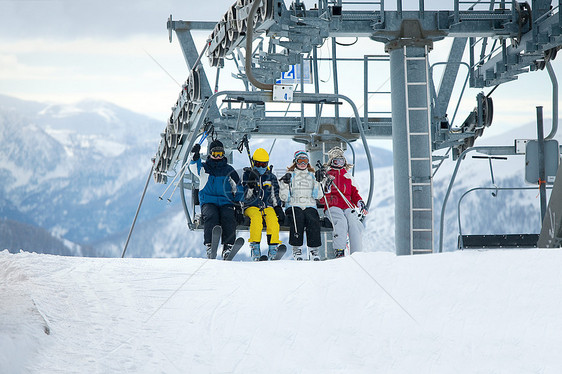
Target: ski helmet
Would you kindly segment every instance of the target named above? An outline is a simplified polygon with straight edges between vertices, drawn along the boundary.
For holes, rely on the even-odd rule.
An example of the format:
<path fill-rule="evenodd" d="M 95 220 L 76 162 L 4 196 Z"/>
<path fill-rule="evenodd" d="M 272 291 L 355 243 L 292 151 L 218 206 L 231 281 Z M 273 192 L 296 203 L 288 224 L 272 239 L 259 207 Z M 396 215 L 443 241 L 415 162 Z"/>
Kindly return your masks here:
<path fill-rule="evenodd" d="M 294 153 L 294 159 L 292 160 L 296 161 L 297 159 L 304 158 L 309 159 L 309 157 L 307 153 L 303 150 L 299 150 Z"/>
<path fill-rule="evenodd" d="M 341 147 L 336 146 L 334 147 L 328 151 L 329 160 L 337 157 L 344 157 L 344 152 Z"/>
<path fill-rule="evenodd" d="M 347 163 L 347 161 L 345 157 L 343 149 L 337 146 L 329 150 L 327 154 L 328 154 L 329 158 L 327 165 L 338 168 L 346 167 L 348 169 L 352 167 L 353 165 Z"/>
<path fill-rule="evenodd" d="M 268 152 L 264 149 L 263 148 L 259 148 L 255 150 L 253 155 L 252 158 L 254 161 L 263 162 L 269 162 L 269 156 Z"/>
<path fill-rule="evenodd" d="M 212 159 L 221 159 L 225 156 L 225 152 L 224 148 L 223 143 L 218 140 L 213 140 L 209 145 L 208 150 L 209 148 L 209 154 Z"/>
<path fill-rule="evenodd" d="M 224 150 L 224 146 L 222 142 L 218 140 L 213 140 L 209 145 L 208 149 L 211 151 L 215 148 L 223 148 Z"/>

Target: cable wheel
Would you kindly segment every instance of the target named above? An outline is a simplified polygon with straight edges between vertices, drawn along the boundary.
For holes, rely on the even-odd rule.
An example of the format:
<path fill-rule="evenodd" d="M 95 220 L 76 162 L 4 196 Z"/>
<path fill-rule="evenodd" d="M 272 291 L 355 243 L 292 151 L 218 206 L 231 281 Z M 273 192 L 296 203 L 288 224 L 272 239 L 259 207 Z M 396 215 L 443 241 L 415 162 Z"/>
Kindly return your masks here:
<path fill-rule="evenodd" d="M 259 21 L 260 23 L 265 21 L 267 18 L 266 13 L 267 15 L 267 1 L 263 0 L 258 8 L 257 12 Z M 259 0 L 254 0 L 257 1 L 261 1 Z"/>
<path fill-rule="evenodd" d="M 231 44 L 231 41 L 229 37 L 229 33 L 228 30 L 225 34 L 225 35 L 221 42 L 221 46 L 223 50 L 227 51 L 229 48 Z"/>
<path fill-rule="evenodd" d="M 157 171 L 158 172 L 162 170 L 163 159 L 162 156 L 160 156 L 157 163 L 156 162 L 155 171 Z"/>
<path fill-rule="evenodd" d="M 239 34 L 245 33 L 247 29 L 247 26 L 246 19 L 237 19 L 236 23 L 237 25 L 237 29 Z"/>
<path fill-rule="evenodd" d="M 179 112 L 177 120 L 174 123 L 174 133 L 180 133 L 182 130 L 184 118 L 186 115 L 184 108 L 185 107 L 182 107 Z"/>
<path fill-rule="evenodd" d="M 236 27 L 236 21 L 238 17 L 238 8 L 235 3 L 234 5 L 233 5 L 229 8 L 228 13 L 227 23 L 228 29 L 233 28 L 231 27 Z"/>
<path fill-rule="evenodd" d="M 236 21 L 238 32 L 239 34 L 247 32 L 246 31 L 247 23 L 245 17 L 243 20 L 237 13 L 237 17 Z M 239 9 L 245 7 L 248 2 L 247 0 L 238 0 L 235 6 Z"/>
<path fill-rule="evenodd" d="M 266 4 L 265 15 L 265 19 L 272 19 L 273 17 L 273 13 L 274 9 L 273 0 L 265 0 Z"/>
<path fill-rule="evenodd" d="M 484 114 L 485 126 L 488 127 L 492 124 L 493 116 L 493 102 L 491 97 L 487 97 L 485 101 L 485 103 L 484 110 L 485 108 Z"/>
<path fill-rule="evenodd" d="M 168 158 L 168 156 L 169 148 L 166 140 L 165 139 L 162 151 L 162 156 L 164 160 Z M 162 166 L 165 167 L 165 163 L 162 163 Z"/>
<path fill-rule="evenodd" d="M 185 102 L 188 102 L 192 100 L 192 94 L 190 88 L 192 79 L 191 71 L 187 78 L 185 84 L 183 85 L 183 89 L 182 93 L 184 96 Z"/>
<path fill-rule="evenodd" d="M 172 139 L 172 133 L 168 131 L 166 131 L 166 143 L 169 151 L 174 145 Z"/>
<path fill-rule="evenodd" d="M 235 42 L 238 37 L 237 14 L 237 9 L 238 9 L 234 4 L 229 10 L 228 12 L 227 31 L 228 36 L 231 42 Z"/>
<path fill-rule="evenodd" d="M 190 73 L 187 83 L 188 94 L 190 102 L 191 101 L 198 101 L 200 98 L 199 72 L 196 70 L 192 70 Z"/>
<path fill-rule="evenodd" d="M 176 132 L 179 134 L 183 133 L 183 131 L 188 120 L 189 115 L 187 109 L 188 103 L 186 102 L 182 108 L 180 114 L 178 118 L 178 127 Z"/>

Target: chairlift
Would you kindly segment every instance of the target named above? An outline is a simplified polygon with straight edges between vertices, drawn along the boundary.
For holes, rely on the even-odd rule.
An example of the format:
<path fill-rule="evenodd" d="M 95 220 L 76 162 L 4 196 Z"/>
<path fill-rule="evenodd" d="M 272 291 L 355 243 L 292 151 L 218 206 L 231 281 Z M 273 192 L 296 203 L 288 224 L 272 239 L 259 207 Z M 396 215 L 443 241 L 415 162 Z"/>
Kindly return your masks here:
<path fill-rule="evenodd" d="M 219 138 L 225 143 L 225 149 L 229 151 L 238 150 L 244 139 L 259 137 L 263 132 L 267 136 L 290 138 L 299 143 L 303 143 L 309 148 L 314 143 L 336 141 L 338 145 L 347 144 L 352 151 L 353 159 L 355 163 L 355 150 L 351 141 L 338 134 L 318 134 L 319 126 L 301 126 L 295 123 L 294 118 L 289 118 L 285 124 L 282 119 L 267 117 L 265 110 L 263 117 L 253 118 L 257 122 L 263 122 L 263 124 L 250 125 L 245 128 L 237 127 L 239 131 L 227 133 L 229 125 L 221 122 L 229 122 L 223 118 L 210 118 L 204 114 L 212 106 L 211 101 L 222 97 L 224 102 L 233 103 L 243 102 L 252 105 L 261 106 L 273 102 L 270 95 L 264 92 L 224 91 L 215 94 L 208 100 L 199 119 L 208 118 L 210 123 L 222 123 L 218 130 L 215 125 L 214 130 Z M 190 162 L 190 150 L 198 139 L 205 133 L 201 131 L 202 121 L 195 124 L 193 133 L 198 135 L 189 137 L 189 142 L 184 146 L 185 150 L 181 164 L 183 170 L 187 170 L 184 177 L 179 179 L 179 191 L 189 230 L 202 230 L 202 226 L 195 208 L 198 203 L 197 195 L 198 191 L 198 184 L 185 165 Z M 308 105 L 315 105 L 320 102 L 327 105 L 340 105 L 347 102 L 354 110 L 356 123 L 361 135 L 362 121 L 358 114 L 355 104 L 348 98 L 342 95 L 295 93 L 293 102 Z M 367 203 L 369 205 L 373 195 L 374 168 L 372 159 L 366 138 L 363 133 L 361 137 L 363 149 L 367 157 L 371 177 L 370 182 Z M 322 232 L 331 232 L 332 227 L 327 217 L 323 217 Z M 242 222 L 237 226 L 237 230 L 242 231 L 250 230 L 248 222 Z M 312 154 L 321 155 L 325 152 L 325 148 L 310 152 Z M 281 231 L 289 231 L 289 223 L 281 224 Z M 190 205 L 186 196 L 186 191 L 191 194 Z M 311 161 L 320 159 L 311 157 Z"/>

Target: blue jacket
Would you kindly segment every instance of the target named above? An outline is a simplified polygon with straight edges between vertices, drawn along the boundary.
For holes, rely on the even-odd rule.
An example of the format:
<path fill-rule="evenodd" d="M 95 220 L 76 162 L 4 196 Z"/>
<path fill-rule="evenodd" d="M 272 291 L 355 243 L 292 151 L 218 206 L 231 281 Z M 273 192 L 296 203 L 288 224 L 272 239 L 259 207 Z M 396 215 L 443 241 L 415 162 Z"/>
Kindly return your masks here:
<path fill-rule="evenodd" d="M 253 206 L 261 208 L 270 207 L 281 206 L 281 200 L 279 196 L 279 186 L 277 178 L 269 169 L 261 176 L 255 169 L 245 168 L 242 179 L 242 184 L 244 188 L 244 204 L 246 207 Z"/>
<path fill-rule="evenodd" d="M 231 165 L 229 165 L 226 158 L 219 160 L 214 160 L 209 157 L 205 163 L 200 160 L 190 162 L 189 169 L 200 179 L 199 198 L 201 205 L 209 203 L 219 206 L 232 205 L 236 202 L 242 200 L 244 191 L 240 183 L 240 179 L 238 174 Z"/>

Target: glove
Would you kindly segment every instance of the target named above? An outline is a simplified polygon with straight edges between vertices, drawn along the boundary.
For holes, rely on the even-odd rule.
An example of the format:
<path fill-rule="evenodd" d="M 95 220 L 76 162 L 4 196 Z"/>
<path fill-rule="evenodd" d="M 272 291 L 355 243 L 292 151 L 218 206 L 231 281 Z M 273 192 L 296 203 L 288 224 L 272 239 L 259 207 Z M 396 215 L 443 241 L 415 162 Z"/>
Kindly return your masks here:
<path fill-rule="evenodd" d="M 243 210 L 241 205 L 240 202 L 236 202 L 234 207 L 235 213 L 235 217 L 237 224 L 241 225 L 244 223 L 244 219 Z"/>
<path fill-rule="evenodd" d="M 360 200 L 357 204 L 357 206 L 359 209 L 362 215 L 366 216 L 368 213 L 367 208 L 366 210 L 366 206 L 364 202 L 365 201 Z"/>
<path fill-rule="evenodd" d="M 326 193 L 330 192 L 332 183 L 335 178 L 333 175 L 327 175 L 326 178 L 325 187 L 324 185 L 324 190 Z"/>
<path fill-rule="evenodd" d="M 200 157 L 200 153 L 201 145 L 199 144 L 195 144 L 192 148 L 191 153 L 193 153 L 192 161 L 197 161 Z"/>
<path fill-rule="evenodd" d="M 247 186 L 251 188 L 255 188 L 258 184 L 259 177 L 257 173 L 258 172 L 256 172 L 250 168 L 246 168 L 244 169 L 247 173 L 247 178 L 246 182 Z"/>
<path fill-rule="evenodd" d="M 278 221 L 280 225 L 284 225 L 285 218 L 285 214 L 281 206 L 275 206 L 274 209 L 278 219 Z"/>
<path fill-rule="evenodd" d="M 316 181 L 321 182 L 326 176 L 326 172 L 323 167 L 322 169 L 315 170 L 315 175 Z"/>
<path fill-rule="evenodd" d="M 284 176 L 280 178 L 280 181 L 284 182 L 286 184 L 290 184 L 291 177 L 291 173 L 287 172 Z"/>

